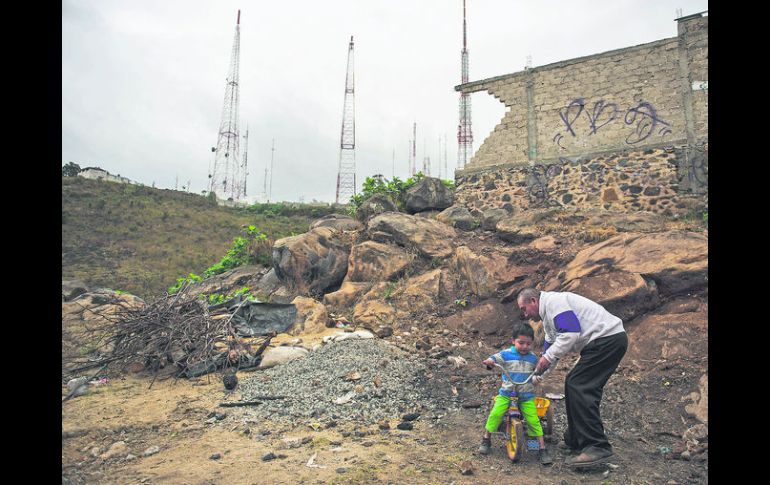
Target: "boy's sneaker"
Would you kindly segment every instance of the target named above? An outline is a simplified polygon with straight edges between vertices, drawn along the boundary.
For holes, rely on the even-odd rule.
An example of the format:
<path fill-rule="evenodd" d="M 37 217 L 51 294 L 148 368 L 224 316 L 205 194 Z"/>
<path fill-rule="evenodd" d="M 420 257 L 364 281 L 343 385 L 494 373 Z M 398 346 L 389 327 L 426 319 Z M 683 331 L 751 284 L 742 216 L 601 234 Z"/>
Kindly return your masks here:
<path fill-rule="evenodd" d="M 547 448 L 544 448 L 539 450 L 538 455 L 541 465 L 549 465 L 553 463 L 550 453 Z"/>
<path fill-rule="evenodd" d="M 491 447 L 491 438 L 483 438 L 479 447 L 478 452 L 481 454 L 485 455 L 489 454 Z"/>

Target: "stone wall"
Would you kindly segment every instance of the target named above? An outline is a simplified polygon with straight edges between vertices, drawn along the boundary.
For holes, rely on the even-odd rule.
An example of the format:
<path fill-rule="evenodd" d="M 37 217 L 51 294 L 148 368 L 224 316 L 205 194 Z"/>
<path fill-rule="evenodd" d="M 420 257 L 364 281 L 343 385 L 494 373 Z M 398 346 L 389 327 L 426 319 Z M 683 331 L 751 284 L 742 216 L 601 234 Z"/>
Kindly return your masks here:
<path fill-rule="evenodd" d="M 707 195 L 683 193 L 679 188 L 690 172 L 680 170 L 687 150 L 678 148 L 658 148 L 607 154 L 584 160 L 566 159 L 555 163 L 518 166 L 466 173 L 457 177 L 457 203 L 472 209 L 484 210 L 494 208 L 506 208 L 510 213 L 533 208 L 562 206 L 567 207 L 592 208 L 632 212 L 642 210 L 666 215 L 683 214 L 707 206 Z M 707 158 L 708 145 L 697 148 L 702 156 Z"/>
<path fill-rule="evenodd" d="M 708 17 L 697 14 L 678 20 L 678 37 L 529 69 L 524 71 L 456 86 L 456 90 L 469 93 L 485 90 L 506 104 L 507 112 L 464 169 L 456 172 L 459 201 L 473 202 L 469 207 L 490 204 L 494 201 L 522 206 L 537 205 L 618 205 L 628 209 L 676 212 L 677 207 L 684 204 L 676 198 L 698 197 L 707 203 L 708 83 Z"/>

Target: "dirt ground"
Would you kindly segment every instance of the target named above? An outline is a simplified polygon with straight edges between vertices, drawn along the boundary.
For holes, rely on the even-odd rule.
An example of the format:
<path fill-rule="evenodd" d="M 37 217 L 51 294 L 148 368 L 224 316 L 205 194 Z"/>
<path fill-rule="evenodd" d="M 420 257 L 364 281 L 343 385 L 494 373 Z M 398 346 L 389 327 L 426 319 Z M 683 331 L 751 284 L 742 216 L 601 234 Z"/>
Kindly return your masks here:
<path fill-rule="evenodd" d="M 483 406 L 445 413 L 440 420 L 426 414 L 415 420 L 413 431 L 396 430 L 399 416 L 394 416 L 389 430 L 380 430 L 376 424 L 303 420 L 287 422 L 250 418 L 247 407 L 218 407 L 219 403 L 240 400 L 240 392 L 226 393 L 217 374 L 190 380 L 158 379 L 151 386 L 149 377 L 119 376 L 62 405 L 62 483 L 143 484 L 324 484 L 347 483 L 483 484 L 508 482 L 564 485 L 582 483 L 621 484 L 679 484 L 708 482 L 708 457 L 687 461 L 671 459 L 669 451 L 683 431 L 697 422 L 682 412 L 681 390 L 696 387 L 698 361 L 689 368 L 651 363 L 654 373 L 624 361 L 605 389 L 601 413 L 615 454 L 611 464 L 576 472 L 564 465 L 565 454 L 552 443 L 554 465 L 543 468 L 533 452 L 514 465 L 507 458 L 500 439 L 493 439 L 493 452 L 485 457 L 476 452 L 490 400 L 499 385 L 498 376 L 470 364 L 457 370 L 429 358 L 433 371 L 451 374 L 462 402 L 483 401 Z M 563 392 L 562 382 L 573 361 L 561 363 L 542 392 Z M 565 421 L 563 401 L 553 401 L 555 413 L 555 436 L 561 437 Z M 469 347 L 464 357 L 474 363 L 490 349 Z M 127 448 L 112 457 L 104 456 L 111 445 L 122 440 Z M 238 374 L 241 381 L 260 371 L 242 371 Z M 159 452 L 144 457 L 145 449 L 158 446 Z M 460 473 L 471 462 L 473 474 Z M 272 452 L 277 457 L 265 462 L 262 457 Z"/>

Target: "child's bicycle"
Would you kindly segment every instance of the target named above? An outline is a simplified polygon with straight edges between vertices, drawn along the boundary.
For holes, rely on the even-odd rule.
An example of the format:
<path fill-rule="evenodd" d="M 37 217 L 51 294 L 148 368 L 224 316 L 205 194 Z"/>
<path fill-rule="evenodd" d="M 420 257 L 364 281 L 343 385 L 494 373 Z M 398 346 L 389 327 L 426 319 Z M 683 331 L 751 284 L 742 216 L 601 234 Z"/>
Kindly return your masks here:
<path fill-rule="evenodd" d="M 513 462 L 519 461 L 526 449 L 539 450 L 539 444 L 537 439 L 528 439 L 527 430 L 527 423 L 518 408 L 518 403 L 517 399 L 511 399 L 503 420 L 495 434 L 502 434 L 509 459 Z M 539 419 L 543 430 L 544 440 L 550 442 L 553 434 L 553 411 L 550 407 L 550 399 L 535 397 L 535 403 Z M 503 367 L 496 363 L 494 367 L 499 367 L 514 384 L 525 384 L 533 377 L 534 371 L 522 382 L 515 382 Z M 490 366 L 486 367 L 491 370 Z"/>

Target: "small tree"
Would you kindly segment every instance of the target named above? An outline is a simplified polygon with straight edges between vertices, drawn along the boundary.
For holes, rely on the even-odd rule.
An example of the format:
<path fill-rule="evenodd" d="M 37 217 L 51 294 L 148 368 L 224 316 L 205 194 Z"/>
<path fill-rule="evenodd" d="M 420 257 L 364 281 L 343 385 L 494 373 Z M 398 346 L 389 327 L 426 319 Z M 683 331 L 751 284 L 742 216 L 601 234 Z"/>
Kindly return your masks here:
<path fill-rule="evenodd" d="M 78 173 L 82 171 L 81 167 L 77 164 L 73 162 L 68 162 L 66 165 L 62 166 L 62 176 L 67 177 L 75 177 Z"/>

